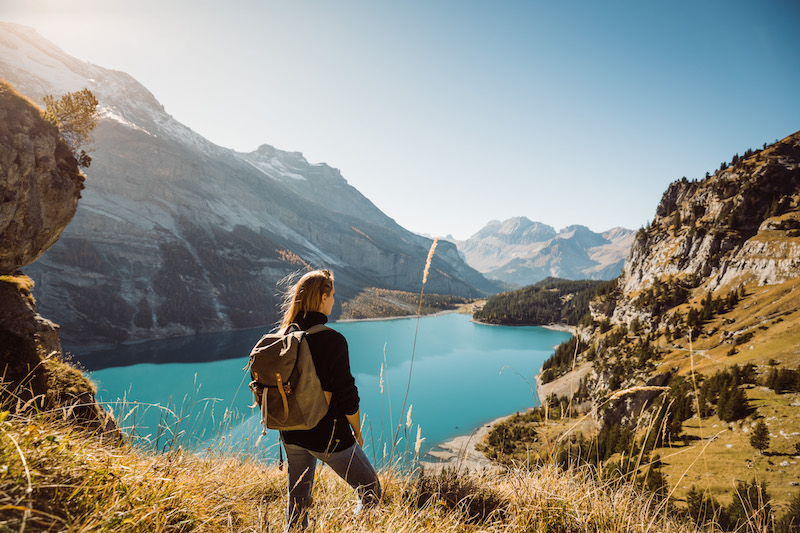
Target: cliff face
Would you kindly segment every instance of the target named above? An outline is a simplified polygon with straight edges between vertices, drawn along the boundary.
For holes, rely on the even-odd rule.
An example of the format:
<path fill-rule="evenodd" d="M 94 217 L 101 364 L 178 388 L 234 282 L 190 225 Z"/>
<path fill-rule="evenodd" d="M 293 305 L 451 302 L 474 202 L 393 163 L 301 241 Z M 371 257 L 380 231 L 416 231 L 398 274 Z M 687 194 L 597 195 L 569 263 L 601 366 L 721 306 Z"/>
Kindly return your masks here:
<path fill-rule="evenodd" d="M 34 403 L 41 409 L 64 409 L 64 419 L 72 418 L 110 429 L 114 427 L 113 422 L 94 401 L 94 387 L 82 374 L 63 362 L 58 326 L 38 314 L 31 292 L 33 282 L 18 270 L 37 258 L 55 242 L 74 214 L 84 178 L 73 155 L 55 128 L 41 118 L 39 109 L 4 82 L 0 82 L 0 197 L 3 201 L 0 211 L 0 410 L 19 410 Z"/>
<path fill-rule="evenodd" d="M 0 174 L 3 178 L 3 195 L 0 207 L 0 274 L 9 274 L 20 266 L 30 264 L 54 244 L 75 213 L 84 178 L 65 142 L 61 140 L 55 127 L 41 119 L 39 110 L 5 83 L 0 80 Z"/>
<path fill-rule="evenodd" d="M 800 275 L 800 131 L 698 182 L 683 180 L 672 183 L 660 201 L 653 224 L 638 233 L 620 279 L 621 296 L 612 320 L 619 323 L 628 322 L 635 316 L 645 317 L 632 301 L 656 282 L 680 284 L 689 289 L 702 285 L 709 291 L 751 283 L 766 285 L 782 283 Z"/>

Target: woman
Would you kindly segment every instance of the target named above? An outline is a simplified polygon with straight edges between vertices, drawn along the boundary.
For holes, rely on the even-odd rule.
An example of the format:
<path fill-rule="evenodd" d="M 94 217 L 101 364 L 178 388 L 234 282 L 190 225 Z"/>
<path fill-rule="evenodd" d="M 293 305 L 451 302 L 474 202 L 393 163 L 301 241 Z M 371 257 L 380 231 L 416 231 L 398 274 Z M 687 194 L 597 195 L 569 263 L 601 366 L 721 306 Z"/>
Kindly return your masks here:
<path fill-rule="evenodd" d="M 307 509 L 312 489 L 317 458 L 327 464 L 341 477 L 356 489 L 359 500 L 356 513 L 364 506 L 374 505 L 380 498 L 381 488 L 376 472 L 362 450 L 363 442 L 361 431 L 358 392 L 350 368 L 347 342 L 341 334 L 330 328 L 306 337 L 321 384 L 329 403 L 329 411 L 312 430 L 280 431 L 287 458 L 288 478 L 287 530 L 305 528 L 307 524 Z M 333 307 L 335 293 L 332 272 L 325 270 L 316 270 L 307 273 L 289 290 L 283 308 L 283 316 L 280 327 L 283 331 L 294 323 L 303 331 L 315 325 L 326 323 Z"/>

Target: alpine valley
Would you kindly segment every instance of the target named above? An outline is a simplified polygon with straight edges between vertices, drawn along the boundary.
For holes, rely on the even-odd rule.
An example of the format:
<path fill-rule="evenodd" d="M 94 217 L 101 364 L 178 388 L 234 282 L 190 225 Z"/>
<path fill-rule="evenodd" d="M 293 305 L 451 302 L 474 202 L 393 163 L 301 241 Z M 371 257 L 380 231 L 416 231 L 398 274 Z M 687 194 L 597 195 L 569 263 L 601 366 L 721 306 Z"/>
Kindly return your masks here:
<path fill-rule="evenodd" d="M 408 306 L 394 291 L 418 291 L 431 240 L 404 230 L 348 184 L 336 169 L 265 145 L 248 154 L 214 145 L 172 118 L 148 91 L 129 76 L 78 61 L 25 27 L 0 23 L 0 76 L 10 84 L 0 83 L 0 170 L 5 178 L 0 215 L 0 361 L 7 362 L 0 385 L 15 398 L 0 405 L 0 438 L 2 510 L 17 512 L 21 531 L 30 516 L 53 521 L 45 529 L 70 528 L 72 516 L 82 520 L 74 530 L 119 528 L 119 520 L 147 526 L 165 517 L 178 527 L 245 528 L 268 515 L 283 517 L 284 474 L 249 465 L 239 456 L 214 461 L 178 450 L 137 459 L 120 445 L 115 420 L 94 402 L 94 387 L 80 372 L 61 361 L 58 328 L 37 311 L 61 323 L 64 340 L 75 344 L 114 343 L 260 325 L 275 321 L 277 280 L 308 265 L 333 267 L 342 299 L 383 298 Z M 490 459 L 512 467 L 508 472 L 465 478 L 456 469 L 433 480 L 442 499 L 405 498 L 416 481 L 387 477 L 392 501 L 371 511 L 381 527 L 397 525 L 393 511 L 415 520 L 414 529 L 441 523 L 468 531 L 499 524 L 504 530 L 603 531 L 798 531 L 800 513 L 800 132 L 726 162 L 703 179 L 675 181 L 667 188 L 650 224 L 633 234 L 619 228 L 599 235 L 576 225 L 561 231 L 522 218 L 488 224 L 461 252 L 483 272 L 530 270 L 520 284 L 549 276 L 620 277 L 609 282 L 549 280 L 495 297 L 505 302 L 548 301 L 576 333 L 544 363 L 537 390 L 543 405 L 494 423 L 480 446 Z M 99 99 L 102 115 L 86 180 L 59 133 L 28 100 L 80 90 L 87 86 Z M 468 297 L 488 295 L 498 288 L 466 263 L 453 243 L 439 242 L 425 292 Z M 582 248 L 583 265 L 532 259 L 538 252 Z M 317 505 L 336 516 L 350 495 L 322 489 Z M 519 323 L 520 306 L 493 315 L 498 323 Z M 71 419 L 90 426 L 92 437 L 62 426 Z M 22 268 L 36 281 L 37 307 Z M 661 525 L 651 509 L 677 522 Z M 248 519 L 232 518 L 240 503 Z M 198 502 L 192 513 L 183 512 L 190 498 Z M 623 266 L 615 256 L 630 247 Z"/>
<path fill-rule="evenodd" d="M 432 241 L 403 229 L 345 181 L 338 170 L 325 164 L 311 164 L 299 153 L 288 153 L 264 144 L 252 153 L 241 153 L 213 144 L 170 116 L 149 91 L 130 76 L 72 58 L 28 27 L 0 22 L 0 77 L 41 105 L 44 96 L 90 89 L 99 101 L 101 119 L 95 131 L 91 166 L 86 169 L 86 186 L 75 217 L 55 246 L 25 270 L 35 282 L 39 311 L 61 325 L 65 344 L 106 344 L 263 325 L 276 321 L 276 284 L 288 274 L 309 266 L 333 268 L 343 301 L 371 288 L 419 292 L 424 264 Z M 463 261 L 452 243 L 440 242 L 434 257 L 425 292 L 476 298 L 497 291 L 495 286 Z"/>

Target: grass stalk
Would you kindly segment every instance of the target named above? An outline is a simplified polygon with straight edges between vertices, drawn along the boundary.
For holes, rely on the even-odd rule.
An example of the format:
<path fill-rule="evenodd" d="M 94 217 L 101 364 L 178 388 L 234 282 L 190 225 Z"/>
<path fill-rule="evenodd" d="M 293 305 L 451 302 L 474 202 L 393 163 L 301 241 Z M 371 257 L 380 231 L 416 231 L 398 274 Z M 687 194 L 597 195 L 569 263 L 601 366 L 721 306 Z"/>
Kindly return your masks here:
<path fill-rule="evenodd" d="M 433 241 L 428 253 L 423 274 L 422 284 L 419 297 L 419 302 L 414 335 L 406 389 L 402 407 L 400 413 L 405 412 L 410 388 L 414 362 L 416 345 L 418 336 L 418 331 L 421 314 L 421 310 L 424 291 L 433 257 L 438 243 L 438 236 Z M 402 424 L 399 422 L 392 441 L 392 454 L 390 463 L 393 461 L 400 430 Z"/>

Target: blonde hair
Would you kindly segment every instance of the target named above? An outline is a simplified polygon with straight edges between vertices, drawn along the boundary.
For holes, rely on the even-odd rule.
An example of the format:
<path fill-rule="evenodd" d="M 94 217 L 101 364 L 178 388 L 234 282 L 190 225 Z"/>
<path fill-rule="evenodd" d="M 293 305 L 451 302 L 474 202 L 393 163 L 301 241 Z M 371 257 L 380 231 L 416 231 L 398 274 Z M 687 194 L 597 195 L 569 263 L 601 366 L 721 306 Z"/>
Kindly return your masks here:
<path fill-rule="evenodd" d="M 299 314 L 310 311 L 318 311 L 321 305 L 323 294 L 329 295 L 333 290 L 334 276 L 329 270 L 315 270 L 306 273 L 293 285 L 289 289 L 286 293 L 282 307 L 282 318 L 279 328 L 283 330 L 293 323 Z"/>

